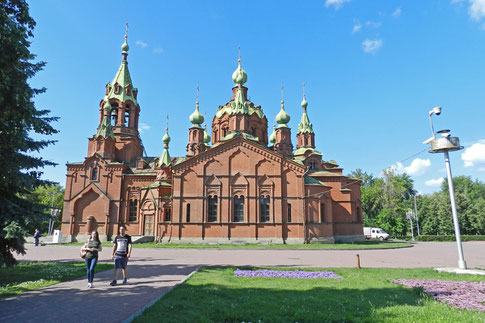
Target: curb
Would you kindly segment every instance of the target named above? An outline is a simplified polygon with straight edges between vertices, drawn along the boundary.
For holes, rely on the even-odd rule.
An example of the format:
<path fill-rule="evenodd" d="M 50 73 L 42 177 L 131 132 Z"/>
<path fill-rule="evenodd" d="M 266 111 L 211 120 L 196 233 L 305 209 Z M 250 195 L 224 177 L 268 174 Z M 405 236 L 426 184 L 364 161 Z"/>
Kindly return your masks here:
<path fill-rule="evenodd" d="M 135 318 L 142 314 L 146 309 L 150 307 L 155 303 L 162 298 L 172 290 L 176 287 L 182 284 L 187 280 L 201 268 L 203 266 L 199 266 L 182 280 L 177 283 L 169 288 L 167 291 L 145 305 L 132 315 L 126 319 L 121 322 L 125 323 L 129 323 L 132 322 Z"/>

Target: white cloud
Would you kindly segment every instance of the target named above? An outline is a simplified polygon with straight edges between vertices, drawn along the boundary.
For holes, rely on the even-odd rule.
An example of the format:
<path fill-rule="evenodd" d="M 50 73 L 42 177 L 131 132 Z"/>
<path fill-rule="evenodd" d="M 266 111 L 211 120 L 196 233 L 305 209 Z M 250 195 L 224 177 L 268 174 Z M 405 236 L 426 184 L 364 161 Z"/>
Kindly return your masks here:
<path fill-rule="evenodd" d="M 401 14 L 401 8 L 396 8 L 398 9 L 395 9 L 394 13 L 393 11 L 391 15 L 396 18 L 400 16 Z"/>
<path fill-rule="evenodd" d="M 151 129 L 151 128 L 148 124 L 142 123 L 139 124 L 139 129 L 138 129 L 140 133 L 145 133 L 143 132 Z"/>
<path fill-rule="evenodd" d="M 485 0 L 469 0 L 470 4 L 469 10 L 469 14 L 473 20 L 477 21 L 484 17 L 485 17 Z"/>
<path fill-rule="evenodd" d="M 378 22 L 368 21 L 366 22 L 366 26 L 373 28 L 379 28 L 382 24 L 382 22 Z"/>
<path fill-rule="evenodd" d="M 416 158 L 411 162 L 410 166 L 404 168 L 404 171 L 410 175 L 414 176 L 418 176 L 422 175 L 428 170 L 431 165 L 431 161 L 428 159 L 424 159 Z"/>
<path fill-rule="evenodd" d="M 352 33 L 355 33 L 361 30 L 362 26 L 360 23 L 358 23 L 354 25 L 352 31 Z"/>
<path fill-rule="evenodd" d="M 153 51 L 154 54 L 160 54 L 164 52 L 164 49 L 159 47 L 157 49 L 156 47 Z"/>
<path fill-rule="evenodd" d="M 345 2 L 350 2 L 350 0 L 326 0 L 325 2 L 325 6 L 328 7 L 333 6 L 335 10 L 337 10 L 341 8 Z"/>
<path fill-rule="evenodd" d="M 375 54 L 382 46 L 383 45 L 383 41 L 381 39 L 371 40 L 367 39 L 362 42 L 362 48 L 365 53 Z"/>
<path fill-rule="evenodd" d="M 142 48 L 146 48 L 148 45 L 147 43 L 140 40 L 138 40 L 135 42 L 135 46 L 136 45 Z"/>
<path fill-rule="evenodd" d="M 431 179 L 427 181 L 425 181 L 425 185 L 431 187 L 440 187 L 444 180 L 444 178 L 439 178 L 437 179 Z"/>
<path fill-rule="evenodd" d="M 469 147 L 461 154 L 461 157 L 464 162 L 464 167 L 477 167 L 481 171 L 485 171 L 485 139 L 480 140 Z"/>

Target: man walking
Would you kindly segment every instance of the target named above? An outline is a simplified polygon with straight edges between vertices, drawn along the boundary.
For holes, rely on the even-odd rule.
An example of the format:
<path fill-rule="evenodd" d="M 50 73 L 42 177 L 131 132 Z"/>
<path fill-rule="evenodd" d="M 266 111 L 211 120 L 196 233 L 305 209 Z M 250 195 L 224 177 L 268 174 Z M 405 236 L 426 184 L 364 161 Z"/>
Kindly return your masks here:
<path fill-rule="evenodd" d="M 131 254 L 132 246 L 131 236 L 124 234 L 126 230 L 124 226 L 120 226 L 120 235 L 116 236 L 113 242 L 112 257 L 115 263 L 114 277 L 112 282 L 109 284 L 114 287 L 117 283 L 118 274 L 118 270 L 121 269 L 123 278 L 123 284 L 127 284 L 127 275 L 126 268 L 128 260 Z"/>
<path fill-rule="evenodd" d="M 34 245 L 37 246 L 39 245 L 39 239 L 41 235 L 39 229 L 36 228 L 35 230 L 34 237 Z"/>

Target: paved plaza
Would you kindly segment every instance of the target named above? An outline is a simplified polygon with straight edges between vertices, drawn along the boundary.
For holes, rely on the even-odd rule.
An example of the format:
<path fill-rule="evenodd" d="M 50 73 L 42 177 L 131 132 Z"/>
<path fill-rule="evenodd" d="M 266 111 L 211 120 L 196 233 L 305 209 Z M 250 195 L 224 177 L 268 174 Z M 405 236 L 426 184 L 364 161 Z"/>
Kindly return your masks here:
<path fill-rule="evenodd" d="M 238 249 L 234 250 L 220 249 L 164 249 L 134 248 L 128 267 L 129 285 L 109 286 L 114 271 L 110 270 L 95 275 L 94 288 L 88 290 L 86 277 L 0 300 L 0 321 L 17 322 L 34 322 L 52 321 L 75 322 L 123 322 L 162 296 L 174 286 L 184 280 L 200 266 L 214 265 L 233 266 L 288 266 L 311 267 L 354 267 L 356 263 L 356 255 L 359 253 L 362 267 L 402 267 L 406 268 L 427 267 L 457 267 L 456 242 L 420 242 L 414 244 L 412 248 L 377 250 L 256 250 Z M 28 244 L 26 256 L 18 256 L 18 260 L 51 261 L 79 261 L 79 246 L 48 246 L 36 247 Z M 469 268 L 485 268 L 485 242 L 467 242 L 463 244 L 465 258 Z M 100 261 L 111 261 L 111 249 L 105 248 L 100 254 Z"/>

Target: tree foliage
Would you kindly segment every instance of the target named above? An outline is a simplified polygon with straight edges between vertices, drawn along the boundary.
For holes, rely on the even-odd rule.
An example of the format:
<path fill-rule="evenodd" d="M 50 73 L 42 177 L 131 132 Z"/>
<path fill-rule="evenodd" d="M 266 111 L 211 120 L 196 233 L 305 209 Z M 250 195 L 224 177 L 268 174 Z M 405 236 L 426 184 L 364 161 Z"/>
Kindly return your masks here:
<path fill-rule="evenodd" d="M 5 264 L 8 266 L 16 263 L 12 252 L 25 253 L 24 244 L 24 237 L 30 224 L 38 217 L 42 215 L 43 210 L 41 206 L 32 201 L 32 193 L 36 187 L 46 183 L 40 179 L 42 167 L 54 164 L 39 157 L 31 156 L 37 152 L 54 142 L 51 140 L 36 140 L 31 137 L 32 134 L 43 135 L 51 135 L 57 132 L 50 124 L 58 118 L 48 116 L 49 110 L 37 110 L 32 99 L 46 89 L 32 89 L 27 81 L 46 65 L 42 62 L 31 62 L 36 58 L 29 50 L 35 22 L 30 16 L 27 3 L 23 0 L 0 0 L 0 134 L 2 139 L 0 143 L 0 207 L 0 266 Z"/>
<path fill-rule="evenodd" d="M 364 218 L 364 225 L 380 227 L 394 236 L 402 236 L 411 234 L 411 223 L 406 217 L 406 213 L 410 208 L 414 212 L 414 196 L 416 192 L 413 186 L 413 181 L 407 173 L 397 174 L 391 169 L 383 171 L 381 179 L 358 169 L 349 175 L 362 180 L 361 193 L 362 207 Z M 478 181 L 472 181 L 470 177 L 458 176 L 453 179 L 457 209 L 462 234 L 472 235 L 485 234 L 485 183 Z M 453 235 L 454 231 L 448 186 L 447 182 L 443 182 L 440 192 L 416 197 L 419 224 L 413 219 L 413 229 L 416 236 L 418 224 L 420 229 L 420 234 L 429 235 Z"/>

